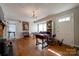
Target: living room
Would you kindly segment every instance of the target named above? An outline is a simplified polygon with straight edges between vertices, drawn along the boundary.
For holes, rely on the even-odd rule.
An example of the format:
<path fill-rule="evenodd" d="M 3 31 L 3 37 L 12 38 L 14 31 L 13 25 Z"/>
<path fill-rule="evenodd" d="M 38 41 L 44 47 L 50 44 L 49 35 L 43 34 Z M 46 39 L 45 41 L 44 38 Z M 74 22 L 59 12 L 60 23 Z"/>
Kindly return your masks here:
<path fill-rule="evenodd" d="M 79 4 L 77 3 L 19 3 L 21 4 L 17 3 L 3 3 L 1 4 L 0 5 L 0 26 L 1 24 L 0 29 L 0 37 L 3 41 L 5 39 L 7 41 L 7 45 L 12 45 L 13 54 L 11 55 L 20 56 L 53 56 L 58 55 L 56 56 L 69 55 L 79 55 L 79 51 L 77 50 L 79 46 L 79 35 L 78 37 L 79 33 L 79 23 L 77 22 L 79 22 L 78 18 L 79 20 L 78 14 L 79 16 L 79 6 L 78 8 Z M 35 51 L 35 55 L 34 53 Z M 6 53 L 5 55 L 7 55 Z M 39 43 L 40 42 L 42 43 Z"/>

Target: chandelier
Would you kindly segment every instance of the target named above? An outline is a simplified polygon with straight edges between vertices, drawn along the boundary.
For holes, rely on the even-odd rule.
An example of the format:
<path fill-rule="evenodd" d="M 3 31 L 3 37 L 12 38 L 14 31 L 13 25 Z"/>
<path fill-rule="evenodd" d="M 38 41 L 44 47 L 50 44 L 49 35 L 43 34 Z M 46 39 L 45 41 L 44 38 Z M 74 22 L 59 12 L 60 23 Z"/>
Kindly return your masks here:
<path fill-rule="evenodd" d="M 39 7 L 38 9 L 34 9 L 32 12 L 32 15 L 33 19 L 37 19 L 38 11 Z"/>

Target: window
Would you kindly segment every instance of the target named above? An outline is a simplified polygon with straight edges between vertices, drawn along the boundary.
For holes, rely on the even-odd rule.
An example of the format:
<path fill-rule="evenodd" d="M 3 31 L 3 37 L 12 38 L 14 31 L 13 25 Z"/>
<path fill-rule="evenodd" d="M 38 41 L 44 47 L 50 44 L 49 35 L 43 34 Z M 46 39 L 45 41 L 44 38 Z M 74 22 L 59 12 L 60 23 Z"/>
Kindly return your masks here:
<path fill-rule="evenodd" d="M 8 38 L 10 39 L 15 38 L 16 26 L 16 24 L 9 24 L 8 27 Z"/>
<path fill-rule="evenodd" d="M 43 31 L 46 31 L 47 30 L 46 25 L 46 23 L 44 23 L 43 26 Z"/>
<path fill-rule="evenodd" d="M 15 32 L 16 30 L 16 25 L 14 24 L 10 24 L 9 27 L 9 31 L 11 32 Z"/>
<path fill-rule="evenodd" d="M 66 21 L 70 21 L 70 17 L 66 17 Z"/>
<path fill-rule="evenodd" d="M 66 18 L 59 19 L 58 22 L 61 22 L 70 21 L 70 17 L 64 17 Z"/>
<path fill-rule="evenodd" d="M 38 29 L 39 27 L 39 32 L 42 31 L 43 31 L 43 25 L 41 24 L 40 23 Z"/>
<path fill-rule="evenodd" d="M 39 33 L 41 31 L 46 31 L 47 30 L 46 25 L 46 23 L 41 23 L 39 24 L 38 25 L 38 29 Z"/>

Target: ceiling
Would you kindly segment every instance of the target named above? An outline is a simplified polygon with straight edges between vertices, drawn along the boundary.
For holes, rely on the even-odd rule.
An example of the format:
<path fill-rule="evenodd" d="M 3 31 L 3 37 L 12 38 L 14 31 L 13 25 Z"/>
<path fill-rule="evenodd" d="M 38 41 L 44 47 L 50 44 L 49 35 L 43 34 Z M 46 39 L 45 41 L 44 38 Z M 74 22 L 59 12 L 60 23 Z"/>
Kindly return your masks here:
<path fill-rule="evenodd" d="M 1 8 L 2 7 L 5 17 L 4 15 L 5 19 L 8 18 L 16 20 L 30 21 L 33 21 L 34 20 L 32 16 L 33 12 L 34 9 L 36 11 L 37 19 L 40 19 L 52 14 L 56 14 L 62 12 L 73 8 L 79 5 L 76 3 L 2 3 L 4 4 L 0 4 Z"/>

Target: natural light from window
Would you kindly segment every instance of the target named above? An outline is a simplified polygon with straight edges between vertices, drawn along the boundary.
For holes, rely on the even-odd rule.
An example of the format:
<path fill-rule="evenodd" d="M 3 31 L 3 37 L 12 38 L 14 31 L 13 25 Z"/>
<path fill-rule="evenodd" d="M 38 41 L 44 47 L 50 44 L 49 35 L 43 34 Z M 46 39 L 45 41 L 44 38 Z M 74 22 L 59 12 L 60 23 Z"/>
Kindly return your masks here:
<path fill-rule="evenodd" d="M 64 17 L 66 18 L 62 18 L 57 21 L 59 22 L 63 22 L 70 21 L 70 17 Z"/>
<path fill-rule="evenodd" d="M 39 32 L 44 31 L 46 31 L 47 30 L 46 25 L 46 23 L 41 23 L 39 24 L 38 25 L 38 30 Z"/>
<path fill-rule="evenodd" d="M 10 24 L 9 27 L 9 31 L 11 32 L 15 32 L 16 30 L 16 25 L 14 24 Z"/>

